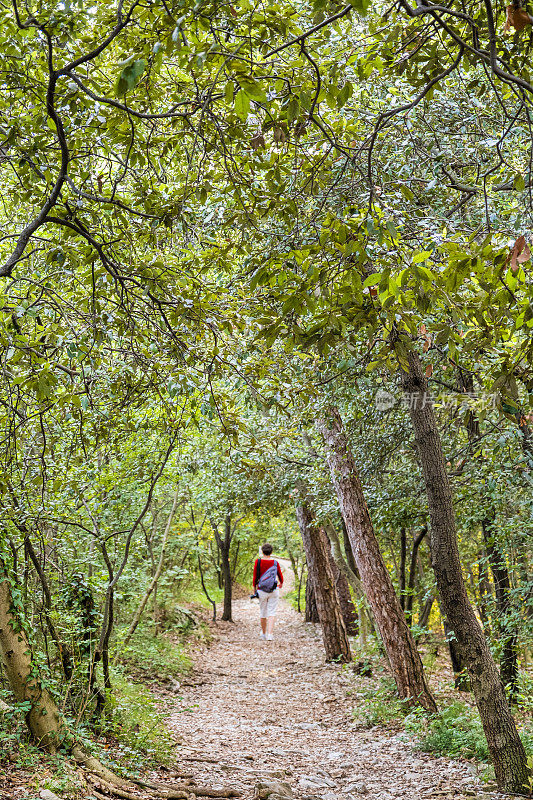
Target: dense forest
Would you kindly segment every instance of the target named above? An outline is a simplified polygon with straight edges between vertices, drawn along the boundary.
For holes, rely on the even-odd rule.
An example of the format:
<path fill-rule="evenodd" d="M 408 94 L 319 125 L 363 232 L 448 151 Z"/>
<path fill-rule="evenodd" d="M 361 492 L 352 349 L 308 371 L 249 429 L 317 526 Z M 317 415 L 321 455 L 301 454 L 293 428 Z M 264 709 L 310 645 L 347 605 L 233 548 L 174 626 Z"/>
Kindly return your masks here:
<path fill-rule="evenodd" d="M 477 731 L 477 751 L 442 745 L 439 754 L 487 761 L 495 790 L 531 796 L 533 784 L 533 350 L 532 209 L 533 18 L 522 1 L 383 2 L 322 0 L 193 0 L 62 0 L 0 0 L 2 59 L 0 63 L 0 387 L 2 523 L 0 527 L 0 773 L 4 796 L 63 798 L 233 796 L 193 782 L 151 783 L 146 771 L 180 762 L 180 748 L 165 729 L 165 691 L 194 671 L 195 652 L 209 665 L 211 639 L 240 631 L 233 607 L 259 613 L 250 600 L 253 563 L 263 542 L 271 541 L 291 582 L 283 601 L 322 635 L 321 658 L 332 676 L 351 675 L 355 686 L 381 670 L 385 676 L 374 694 L 410 727 L 453 743 Z M 277 640 L 264 658 L 275 664 Z"/>

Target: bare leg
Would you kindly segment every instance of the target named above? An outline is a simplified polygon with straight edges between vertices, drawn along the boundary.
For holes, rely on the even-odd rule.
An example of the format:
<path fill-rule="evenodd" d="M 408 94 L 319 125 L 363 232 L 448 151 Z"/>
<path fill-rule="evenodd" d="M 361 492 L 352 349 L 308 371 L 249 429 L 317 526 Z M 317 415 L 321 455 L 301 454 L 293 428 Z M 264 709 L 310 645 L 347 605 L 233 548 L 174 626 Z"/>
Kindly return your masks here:
<path fill-rule="evenodd" d="M 263 634 L 266 634 L 267 628 L 267 618 L 261 617 L 260 619 L 261 629 Z"/>
<path fill-rule="evenodd" d="M 276 617 L 275 616 L 271 616 L 269 617 L 268 618 L 268 633 L 271 634 L 273 633 Z"/>

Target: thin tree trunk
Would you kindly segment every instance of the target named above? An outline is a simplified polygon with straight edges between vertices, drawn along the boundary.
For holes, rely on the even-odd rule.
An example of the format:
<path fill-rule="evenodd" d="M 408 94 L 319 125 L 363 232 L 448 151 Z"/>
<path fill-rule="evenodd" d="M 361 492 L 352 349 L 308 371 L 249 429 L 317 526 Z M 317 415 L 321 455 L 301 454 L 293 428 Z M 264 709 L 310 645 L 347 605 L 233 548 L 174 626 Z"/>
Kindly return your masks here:
<path fill-rule="evenodd" d="M 427 598 L 421 608 L 419 612 L 418 625 L 420 628 L 424 628 L 427 626 L 433 605 L 435 601 L 435 594 L 431 593 Z"/>
<path fill-rule="evenodd" d="M 366 606 L 366 601 L 360 580 L 352 571 L 347 561 L 343 555 L 339 536 L 332 522 L 329 518 L 323 526 L 329 539 L 334 573 L 340 575 L 336 579 L 338 593 L 344 620 L 348 633 L 353 636 L 359 633 L 361 613 L 354 603 L 350 591 L 350 585 L 354 592 L 358 606 Z M 362 614 L 367 615 L 367 608 L 361 607 Z M 367 623 L 364 629 L 368 629 Z"/>
<path fill-rule="evenodd" d="M 170 529 L 177 505 L 179 489 L 177 488 L 174 495 L 172 507 L 168 517 L 162 540 L 159 560 L 155 572 L 142 600 L 139 605 L 126 635 L 121 645 L 122 650 L 126 647 L 135 631 L 140 621 L 145 608 L 152 593 L 155 589 L 163 567 L 165 552 Z M 115 663 L 119 659 L 120 655 L 118 652 L 115 658 Z"/>
<path fill-rule="evenodd" d="M 210 520 L 215 536 L 221 559 L 221 567 L 223 582 L 224 592 L 223 611 L 221 619 L 224 621 L 232 621 L 232 579 L 230 559 L 230 552 L 232 536 L 231 521 L 231 514 L 228 513 L 225 518 L 224 525 L 224 538 L 222 538 L 218 529 L 218 525 L 211 519 Z"/>
<path fill-rule="evenodd" d="M 356 466 L 344 432 L 341 418 L 336 408 L 330 407 L 316 423 L 323 437 L 332 480 L 347 529 L 363 587 L 387 653 L 400 698 L 411 703 L 418 703 L 431 712 L 436 711 L 436 704 L 426 683 L 422 662 L 384 562 L 370 518 Z"/>
<path fill-rule="evenodd" d="M 315 593 L 317 608 L 322 630 L 327 661 L 336 661 L 349 662 L 351 658 L 350 647 L 335 586 L 334 576 L 331 567 L 331 552 L 328 538 L 324 530 L 317 525 L 306 501 L 302 497 L 296 507 L 296 515 L 306 555 L 308 571 L 311 575 Z"/>
<path fill-rule="evenodd" d="M 495 542 L 493 528 L 493 520 L 483 519 L 482 524 L 483 537 L 494 582 L 497 614 L 496 625 L 500 638 L 503 642 L 500 660 L 500 673 L 503 683 L 508 689 L 512 696 L 516 694 L 518 677 L 518 639 L 516 631 L 511 628 L 510 621 L 511 601 L 510 594 L 511 586 L 509 573 L 504 556 L 499 552 Z"/>
<path fill-rule="evenodd" d="M 405 613 L 407 622 L 410 627 L 412 625 L 413 607 L 413 600 L 415 591 L 416 577 L 416 569 L 418 557 L 418 550 L 423 540 L 427 533 L 427 527 L 423 527 L 422 529 L 416 537 L 414 537 L 411 556 L 410 565 L 407 588 L 407 594 L 405 604 Z"/>
<path fill-rule="evenodd" d="M 402 526 L 400 534 L 400 558 L 399 591 L 400 607 L 405 611 L 406 601 L 405 591 L 406 589 L 406 571 L 407 549 L 407 537 L 405 528 Z"/>
<path fill-rule="evenodd" d="M 456 533 L 452 494 L 437 423 L 418 354 L 410 352 L 404 368 L 403 387 L 409 401 L 409 408 L 426 487 L 431 524 L 431 545 L 433 566 L 444 611 L 448 622 L 455 635 L 458 648 L 467 667 L 500 789 L 511 792 L 523 792 L 529 776 L 526 753 L 517 731 L 497 668 L 480 625 L 469 601 L 462 573 Z"/>
<path fill-rule="evenodd" d="M 197 555 L 198 565 L 201 583 L 203 591 L 207 599 L 212 606 L 213 610 L 213 616 L 212 618 L 213 622 L 216 622 L 216 602 L 212 600 L 208 592 L 205 582 L 204 574 L 201 561 L 199 545 L 198 543 L 198 550 Z"/>
<path fill-rule="evenodd" d="M 50 634 L 59 653 L 65 678 L 67 682 L 71 680 L 74 668 L 73 663 L 73 657 L 69 647 L 61 640 L 57 630 L 51 618 L 50 614 L 52 607 L 52 596 L 46 576 L 32 544 L 29 534 L 23 526 L 22 530 L 25 532 L 24 545 L 28 555 L 34 566 L 42 586 L 44 598 L 44 612 L 46 621 Z"/>

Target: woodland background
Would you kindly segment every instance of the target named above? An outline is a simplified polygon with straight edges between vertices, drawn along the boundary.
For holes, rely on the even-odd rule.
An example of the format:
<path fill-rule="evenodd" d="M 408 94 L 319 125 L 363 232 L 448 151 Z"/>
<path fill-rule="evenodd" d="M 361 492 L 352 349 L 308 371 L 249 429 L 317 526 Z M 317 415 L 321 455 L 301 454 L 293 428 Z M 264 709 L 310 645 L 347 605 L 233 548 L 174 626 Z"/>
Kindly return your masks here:
<path fill-rule="evenodd" d="M 167 747 L 149 684 L 170 681 L 188 669 L 186 637 L 208 635 L 200 617 L 217 604 L 224 620 L 231 619 L 232 586 L 248 585 L 251 563 L 265 538 L 290 560 L 297 580 L 293 601 L 323 628 L 326 658 L 364 664 L 387 657 L 392 678 L 373 708 L 379 722 L 388 697 L 398 697 L 397 714 L 421 707 L 419 726 L 444 751 L 492 760 L 499 788 L 525 792 L 531 788 L 532 639 L 533 633 L 532 519 L 531 174 L 531 17 L 521 4 L 459 3 L 282 2 L 153 1 L 2 3 L 0 86 L 0 276 L 0 421 L 1 425 L 0 632 L 3 764 L 25 769 L 52 751 L 52 773 L 67 776 L 70 757 L 97 772 L 112 741 L 114 771 L 164 760 Z M 424 674 L 435 641 L 447 639 L 458 691 L 437 699 Z"/>

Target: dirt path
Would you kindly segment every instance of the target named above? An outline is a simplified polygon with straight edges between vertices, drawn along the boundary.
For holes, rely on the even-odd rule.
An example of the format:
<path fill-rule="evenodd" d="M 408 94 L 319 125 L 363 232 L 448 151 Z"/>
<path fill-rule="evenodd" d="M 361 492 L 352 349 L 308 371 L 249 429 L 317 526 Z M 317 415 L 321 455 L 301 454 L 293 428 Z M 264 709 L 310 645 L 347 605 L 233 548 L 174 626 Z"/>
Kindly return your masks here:
<path fill-rule="evenodd" d="M 267 642 L 259 640 L 258 607 L 247 598 L 234 602 L 234 624 L 224 623 L 217 626 L 216 638 L 208 652 L 199 657 L 189 686 L 182 686 L 182 697 L 171 712 L 170 725 L 182 742 L 180 750 L 183 765 L 190 766 L 198 782 L 220 788 L 224 786 L 242 790 L 245 800 L 251 799 L 257 776 L 268 774 L 281 777 L 290 782 L 297 798 L 356 800 L 365 796 L 382 800 L 436 798 L 486 798 L 498 796 L 485 794 L 470 772 L 469 765 L 430 757 L 413 751 L 404 735 L 388 734 L 377 729 L 361 730 L 354 725 L 351 710 L 354 703 L 348 693 L 355 679 L 339 666 L 325 665 L 318 627 L 308 624 L 285 601 L 281 602 L 275 641 Z M 190 760 L 190 756 L 212 759 L 214 763 Z"/>

